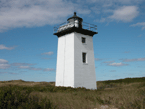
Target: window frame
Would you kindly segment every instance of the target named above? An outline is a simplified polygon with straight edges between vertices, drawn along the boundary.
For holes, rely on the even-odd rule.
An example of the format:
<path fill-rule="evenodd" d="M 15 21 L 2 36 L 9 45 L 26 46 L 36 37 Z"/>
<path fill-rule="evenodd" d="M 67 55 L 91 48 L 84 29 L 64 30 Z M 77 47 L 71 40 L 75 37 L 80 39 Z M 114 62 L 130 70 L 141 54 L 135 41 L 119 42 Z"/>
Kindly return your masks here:
<path fill-rule="evenodd" d="M 82 52 L 82 63 L 86 64 L 87 62 L 87 53 L 86 52 Z M 84 56 L 85 53 L 85 58 Z M 85 61 L 84 62 L 84 60 L 85 60 Z"/>
<path fill-rule="evenodd" d="M 80 38 L 82 39 L 82 43 L 85 44 L 86 44 L 86 38 L 84 37 Z M 84 38 L 84 43 L 83 41 Z"/>

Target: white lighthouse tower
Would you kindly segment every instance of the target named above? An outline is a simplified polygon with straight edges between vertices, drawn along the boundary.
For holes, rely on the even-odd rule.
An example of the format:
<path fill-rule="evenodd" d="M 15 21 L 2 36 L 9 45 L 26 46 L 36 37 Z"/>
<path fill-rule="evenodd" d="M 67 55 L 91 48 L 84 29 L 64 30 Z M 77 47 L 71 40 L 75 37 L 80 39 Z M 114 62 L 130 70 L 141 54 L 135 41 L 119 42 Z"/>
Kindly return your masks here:
<path fill-rule="evenodd" d="M 57 58 L 56 75 L 56 79 L 55 86 L 74 87 L 72 88 L 80 87 L 84 87 L 87 89 L 97 89 L 96 81 L 95 66 L 94 58 L 93 41 L 92 39 L 94 34 L 96 34 L 99 32 L 96 32 L 97 26 L 95 25 L 93 25 L 83 22 L 83 19 L 77 16 L 76 13 L 77 12 L 74 12 L 74 16 L 69 18 L 65 24 L 62 24 L 57 27 L 54 27 L 54 35 L 57 35 L 58 37 L 58 41 Z"/>

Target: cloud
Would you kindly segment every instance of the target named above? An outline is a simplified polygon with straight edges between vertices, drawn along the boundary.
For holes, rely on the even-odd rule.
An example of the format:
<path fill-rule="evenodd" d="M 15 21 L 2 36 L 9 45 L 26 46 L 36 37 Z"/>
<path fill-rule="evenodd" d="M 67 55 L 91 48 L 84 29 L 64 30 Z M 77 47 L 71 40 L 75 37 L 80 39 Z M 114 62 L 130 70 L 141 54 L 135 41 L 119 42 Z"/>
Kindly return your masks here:
<path fill-rule="evenodd" d="M 50 60 L 54 58 L 52 58 L 43 58 L 41 59 Z"/>
<path fill-rule="evenodd" d="M 64 22 L 64 21 L 68 16 L 72 16 L 74 9 L 80 14 L 86 14 L 90 16 L 96 17 L 96 15 L 98 19 L 98 14 L 101 14 L 102 18 L 98 21 L 103 22 L 109 21 L 108 20 L 108 15 L 111 19 L 115 20 L 127 22 L 132 20 L 137 16 L 139 12 L 137 10 L 137 4 L 141 4 L 143 0 L 84 0 L 83 2 L 80 0 L 31 0 L 0 0 L 0 24 L 1 24 L 0 28 L 0 32 L 3 32 L 13 28 L 30 27 L 37 27 L 47 25 L 52 25 Z M 117 8 L 124 5 L 128 5 L 121 8 Z M 105 13 L 111 13 L 113 12 L 113 15 L 107 14 Z"/>
<path fill-rule="evenodd" d="M 104 3 L 104 4 L 108 6 L 109 4 L 125 4 L 123 5 L 128 4 L 136 3 L 137 4 L 143 1 L 144 0 L 85 0 L 89 3 L 95 3 L 99 2 L 100 3 Z M 108 4 L 108 5 L 107 5 L 107 4 Z"/>
<path fill-rule="evenodd" d="M 19 73 L 23 73 L 28 71 L 19 71 Z"/>
<path fill-rule="evenodd" d="M 0 46 L 0 50 L 6 49 L 7 50 L 11 50 L 15 48 L 16 47 L 6 47 L 5 45 L 1 44 Z M 0 16 L 0 18 L 1 18 L 1 17 Z M 1 27 L 0 26 L 0 28 L 1 28 Z"/>
<path fill-rule="evenodd" d="M 95 57 L 95 61 L 100 61 L 104 59 L 96 58 Z"/>
<path fill-rule="evenodd" d="M 106 20 L 106 18 L 102 18 L 101 17 L 100 22 L 105 22 Z"/>
<path fill-rule="evenodd" d="M 42 53 L 42 55 L 52 55 L 54 53 L 52 52 L 44 52 L 46 53 Z"/>
<path fill-rule="evenodd" d="M 25 63 L 13 63 L 10 65 L 15 66 L 30 66 L 35 65 L 37 64 Z"/>
<path fill-rule="evenodd" d="M 38 68 L 27 66 L 20 66 L 17 68 L 21 69 L 25 69 L 37 71 L 42 71 L 40 70 L 47 71 L 54 71 L 54 69 L 50 68 Z"/>
<path fill-rule="evenodd" d="M 122 66 L 127 66 L 129 64 L 124 64 L 120 62 L 121 63 L 111 63 L 107 65 L 112 66 L 117 66 L 115 67 Z"/>
<path fill-rule="evenodd" d="M 6 74 L 7 73 L 12 74 L 16 74 L 18 73 L 6 72 L 0 72 L 0 74 Z"/>
<path fill-rule="evenodd" d="M 17 73 L 9 73 L 12 74 L 19 74 Z"/>
<path fill-rule="evenodd" d="M 9 65 L 7 60 L 3 59 L 0 59 L 0 69 L 6 69 L 10 68 L 10 65 Z"/>
<path fill-rule="evenodd" d="M 47 68 L 42 71 L 52 71 L 56 70 L 51 68 Z"/>
<path fill-rule="evenodd" d="M 124 62 L 130 62 L 141 61 L 145 61 L 145 56 L 144 58 L 140 58 L 128 59 L 119 59 L 122 60 Z"/>
<path fill-rule="evenodd" d="M 0 64 L 0 69 L 6 69 L 10 68 L 10 65 L 8 64 Z"/>
<path fill-rule="evenodd" d="M 102 62 L 105 63 L 112 63 L 116 61 L 104 61 L 106 62 Z"/>
<path fill-rule="evenodd" d="M 144 9 L 141 5 L 143 2 L 143 0 L 86 0 L 88 4 L 92 5 L 91 6 L 91 10 L 93 15 L 96 16 L 97 16 L 95 21 L 100 23 L 105 22 L 107 22 L 107 24 L 113 21 L 118 21 L 116 22 L 120 21 L 125 22 L 123 23 L 129 22 L 131 21 L 139 15 L 139 11 L 140 11 Z M 142 15 L 141 13 L 140 15 Z"/>
<path fill-rule="evenodd" d="M 116 70 L 110 70 L 110 72 L 116 72 Z"/>
<path fill-rule="evenodd" d="M 145 29 L 145 22 L 141 22 L 134 24 L 130 25 L 130 26 L 135 27 L 137 26 L 142 27 L 142 31 L 143 30 Z"/>
<path fill-rule="evenodd" d="M 0 69 L 7 69 L 11 67 L 12 66 L 19 66 L 16 68 L 21 69 L 25 69 L 37 71 L 43 70 L 44 71 L 54 71 L 54 69 L 50 68 L 40 68 L 30 67 L 37 64 L 27 63 L 16 63 L 8 64 L 8 61 L 4 59 L 0 59 Z M 14 73 L 13 72 L 13 74 L 14 74 Z"/>
<path fill-rule="evenodd" d="M 132 21 L 133 19 L 137 17 L 139 13 L 138 8 L 139 7 L 133 6 L 124 6 L 120 8 L 119 8 L 115 10 L 114 9 L 113 15 L 112 15 L 107 18 L 111 18 L 110 19 L 119 21 L 128 22 Z"/>
<path fill-rule="evenodd" d="M 0 59 L 0 64 L 4 64 L 8 63 L 8 61 L 4 59 Z"/>
<path fill-rule="evenodd" d="M 142 37 L 142 34 L 138 35 L 140 36 L 136 36 L 138 37 Z"/>
<path fill-rule="evenodd" d="M 50 25 L 60 23 L 63 21 L 65 20 L 62 20 L 68 16 L 68 15 L 72 15 L 75 7 L 76 10 L 78 10 L 78 12 L 82 14 L 86 14 L 90 13 L 89 9 L 82 5 L 71 2 L 73 1 L 63 0 L 1 0 L 0 3 L 1 3 L 0 10 L 0 24 L 1 24 L 0 28 L 0 32 L 6 31 L 6 30 L 14 28 L 22 27 L 26 27 L 43 26 L 48 24 Z"/>
<path fill-rule="evenodd" d="M 19 66 L 20 69 L 29 69 L 31 67 L 27 66 Z"/>
<path fill-rule="evenodd" d="M 29 70 L 33 70 L 38 71 L 42 70 L 42 68 L 38 68 L 30 67 Z"/>
<path fill-rule="evenodd" d="M 42 70 L 42 68 L 38 68 L 27 66 L 20 66 L 17 68 L 24 69 L 33 70 L 38 71 Z"/>
<path fill-rule="evenodd" d="M 0 74 L 4 74 L 9 72 L 0 72 Z"/>

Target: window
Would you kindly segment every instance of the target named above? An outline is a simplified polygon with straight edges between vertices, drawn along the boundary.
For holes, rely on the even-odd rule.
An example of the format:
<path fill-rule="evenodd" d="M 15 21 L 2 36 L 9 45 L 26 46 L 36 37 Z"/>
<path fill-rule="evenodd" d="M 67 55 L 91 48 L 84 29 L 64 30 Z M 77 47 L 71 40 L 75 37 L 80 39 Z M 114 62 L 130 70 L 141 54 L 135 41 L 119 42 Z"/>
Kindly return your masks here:
<path fill-rule="evenodd" d="M 82 37 L 82 43 L 86 43 L 86 38 Z"/>
<path fill-rule="evenodd" d="M 83 63 L 86 63 L 86 53 L 82 53 L 82 59 Z"/>

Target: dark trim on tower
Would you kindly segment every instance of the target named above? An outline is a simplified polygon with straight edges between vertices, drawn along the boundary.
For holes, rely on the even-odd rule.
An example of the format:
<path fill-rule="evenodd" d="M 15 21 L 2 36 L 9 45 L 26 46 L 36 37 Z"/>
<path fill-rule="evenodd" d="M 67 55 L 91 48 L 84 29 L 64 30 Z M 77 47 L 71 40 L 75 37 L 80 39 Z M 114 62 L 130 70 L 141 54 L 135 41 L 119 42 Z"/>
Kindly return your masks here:
<path fill-rule="evenodd" d="M 98 34 L 98 32 L 94 32 L 86 29 L 74 27 L 70 28 L 69 28 L 56 33 L 53 34 L 56 35 L 59 37 L 63 36 L 64 35 L 69 34 L 73 32 L 82 33 L 80 34 L 88 35 L 93 37 L 94 34 Z"/>

